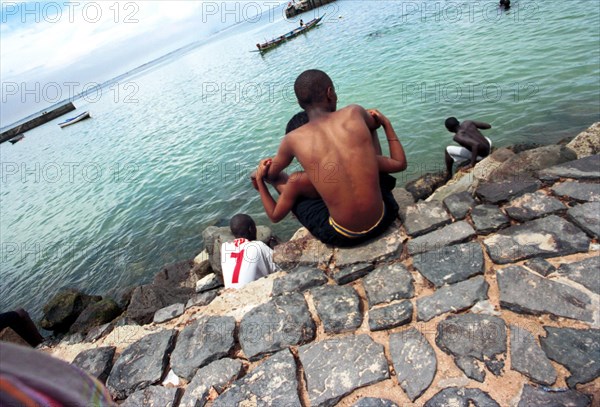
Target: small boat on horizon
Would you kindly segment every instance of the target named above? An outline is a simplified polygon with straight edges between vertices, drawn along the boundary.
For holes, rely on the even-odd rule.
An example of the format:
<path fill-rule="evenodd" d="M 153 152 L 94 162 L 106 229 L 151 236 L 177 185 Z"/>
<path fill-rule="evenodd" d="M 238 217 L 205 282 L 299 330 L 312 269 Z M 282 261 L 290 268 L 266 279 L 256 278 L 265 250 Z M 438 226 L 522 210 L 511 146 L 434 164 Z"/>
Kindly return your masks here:
<path fill-rule="evenodd" d="M 258 51 L 254 51 L 263 53 L 272 49 L 279 45 L 301 34 L 306 32 L 319 24 L 325 15 L 316 18 L 297 28 L 281 36 L 261 44 L 257 44 Z"/>
<path fill-rule="evenodd" d="M 61 128 L 71 125 L 91 117 L 89 111 L 86 111 L 76 116 L 58 124 Z"/>

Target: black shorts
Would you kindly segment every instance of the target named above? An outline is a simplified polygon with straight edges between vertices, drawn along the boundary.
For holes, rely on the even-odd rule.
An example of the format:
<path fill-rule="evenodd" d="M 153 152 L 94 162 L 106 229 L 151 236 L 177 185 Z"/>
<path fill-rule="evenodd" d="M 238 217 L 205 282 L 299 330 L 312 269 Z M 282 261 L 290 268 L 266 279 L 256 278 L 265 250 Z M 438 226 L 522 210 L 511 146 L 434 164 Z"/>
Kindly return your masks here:
<path fill-rule="evenodd" d="M 363 236 L 356 238 L 349 238 L 339 233 L 333 228 L 329 222 L 330 217 L 329 210 L 321 198 L 314 199 L 300 198 L 294 205 L 292 211 L 302 225 L 308 229 L 311 234 L 323 243 L 339 247 L 348 247 L 357 245 L 380 235 L 397 219 L 399 207 L 394 198 L 392 192 L 396 183 L 396 179 L 390 175 L 379 173 L 380 184 L 384 205 L 384 214 L 382 219 L 376 227 Z"/>

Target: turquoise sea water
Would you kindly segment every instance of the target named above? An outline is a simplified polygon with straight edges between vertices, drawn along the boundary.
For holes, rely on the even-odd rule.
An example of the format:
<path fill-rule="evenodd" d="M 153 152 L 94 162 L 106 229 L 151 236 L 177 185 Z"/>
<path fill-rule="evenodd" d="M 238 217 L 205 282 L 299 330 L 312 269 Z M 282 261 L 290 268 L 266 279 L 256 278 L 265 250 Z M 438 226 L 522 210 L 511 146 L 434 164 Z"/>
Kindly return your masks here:
<path fill-rule="evenodd" d="M 261 224 L 270 224 L 246 176 L 261 158 L 274 154 L 288 119 L 299 110 L 293 96 L 293 81 L 303 69 L 318 68 L 327 71 L 336 83 L 340 106 L 352 103 L 378 108 L 391 119 L 406 149 L 410 168 L 398 177 L 400 183 L 443 167 L 443 147 L 451 140 L 442 123 L 447 116 L 488 121 L 494 128 L 486 133 L 497 147 L 522 142 L 552 143 L 581 131 L 600 118 L 600 3 L 596 0 L 538 2 L 516 1 L 510 13 L 499 13 L 494 2 L 417 2 L 340 0 L 318 11 L 327 14 L 321 26 L 262 56 L 252 51 L 254 44 L 291 30 L 297 23 L 284 20 L 279 13 L 239 25 L 189 53 L 178 56 L 148 72 L 123 81 L 75 103 L 79 111 L 89 110 L 94 118 L 61 130 L 56 124 L 64 117 L 27 133 L 19 144 L 1 144 L 0 237 L 2 249 L 0 311 L 24 305 L 38 317 L 41 306 L 62 286 L 73 286 L 98 294 L 113 293 L 132 285 L 147 282 L 164 264 L 192 257 L 202 249 L 201 230 L 210 225 L 223 225 L 236 212 L 248 212 Z M 272 228 L 286 239 L 300 226 L 291 217 Z M 301 16 L 306 21 L 314 17 L 315 11 Z"/>

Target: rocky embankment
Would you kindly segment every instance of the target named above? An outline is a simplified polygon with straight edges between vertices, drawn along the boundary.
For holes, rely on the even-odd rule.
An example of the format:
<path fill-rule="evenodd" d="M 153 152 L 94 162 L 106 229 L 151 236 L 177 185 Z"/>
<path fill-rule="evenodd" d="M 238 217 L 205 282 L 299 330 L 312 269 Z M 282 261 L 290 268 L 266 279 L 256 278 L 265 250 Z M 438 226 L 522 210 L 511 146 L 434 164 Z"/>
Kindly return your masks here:
<path fill-rule="evenodd" d="M 116 400 L 124 406 L 333 406 L 588 406 L 600 404 L 600 176 L 600 127 L 599 123 L 566 146 L 547 146 L 521 152 L 499 149 L 469 172 L 461 172 L 423 201 L 416 203 L 405 189 L 396 189 L 401 220 L 381 238 L 351 250 L 327 247 L 300 230 L 293 239 L 275 248 L 275 259 L 283 271 L 254 282 L 238 291 L 219 289 L 216 276 L 196 274 L 197 295 L 152 314 L 152 324 L 138 325 L 126 318 L 76 344 L 64 341 L 44 350 L 81 367 L 103 380 Z"/>

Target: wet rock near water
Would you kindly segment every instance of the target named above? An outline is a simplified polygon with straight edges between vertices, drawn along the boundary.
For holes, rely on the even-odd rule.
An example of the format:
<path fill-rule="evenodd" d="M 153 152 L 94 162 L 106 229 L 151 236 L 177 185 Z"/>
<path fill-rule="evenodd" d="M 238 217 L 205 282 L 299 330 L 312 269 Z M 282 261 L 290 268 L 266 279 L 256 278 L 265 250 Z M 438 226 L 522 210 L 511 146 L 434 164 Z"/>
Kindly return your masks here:
<path fill-rule="evenodd" d="M 92 343 L 111 332 L 114 327 L 114 323 L 107 323 L 100 326 L 91 329 L 86 336 L 85 339 L 86 342 L 92 342 Z"/>
<path fill-rule="evenodd" d="M 439 323 L 437 328 L 436 343 L 440 349 L 453 356 L 458 367 L 470 378 L 482 382 L 485 377 L 485 371 L 481 370 L 477 361 L 484 362 L 485 366 L 496 376 L 499 376 L 504 365 L 503 361 L 507 347 L 506 342 L 506 326 L 503 320 L 495 316 L 468 314 L 463 315 L 451 316 Z"/>
<path fill-rule="evenodd" d="M 557 273 L 563 276 L 582 285 L 593 292 L 600 295 L 600 256 L 596 255 L 595 256 L 579 261 L 571 263 L 567 263 L 561 264 Z"/>
<path fill-rule="evenodd" d="M 547 195 L 540 191 L 536 191 L 538 192 L 526 194 L 518 198 L 511 201 L 509 205 L 505 206 L 504 209 L 510 217 L 520 222 L 524 222 L 552 214 L 557 214 L 566 211 L 567 207 L 557 199 Z"/>
<path fill-rule="evenodd" d="M 304 370 L 309 399 L 312 406 L 334 406 L 340 398 L 361 387 L 376 383 L 389 378 L 388 364 L 384 354 L 383 346 L 375 342 L 368 335 L 359 335 L 327 340 L 303 346 L 299 348 L 298 354 Z"/>
<path fill-rule="evenodd" d="M 600 202 L 591 202 L 589 203 L 579 205 L 572 208 L 567 211 L 567 216 L 573 223 L 579 227 L 591 237 L 596 238 L 600 237 Z"/>
<path fill-rule="evenodd" d="M 174 407 L 180 391 L 178 388 L 169 388 L 161 386 L 151 386 L 137 391 L 130 395 L 121 406 L 126 407 Z"/>
<path fill-rule="evenodd" d="M 578 158 L 582 158 L 587 156 L 599 154 L 600 152 L 600 122 L 597 122 L 579 134 L 571 141 L 567 145 L 568 148 L 576 152 Z"/>
<path fill-rule="evenodd" d="M 115 399 L 123 399 L 137 390 L 143 389 L 151 385 L 159 382 L 162 377 L 168 363 L 168 354 L 172 350 L 174 343 L 176 334 L 176 330 L 165 330 L 160 332 L 148 335 L 128 346 L 121 354 L 115 363 L 107 380 L 107 387 Z"/>
<path fill-rule="evenodd" d="M 541 388 L 525 384 L 517 407 L 548 406 L 586 407 L 591 406 L 591 398 L 584 394 L 573 390 L 555 389 Z"/>
<path fill-rule="evenodd" d="M 413 402 L 423 394 L 428 389 L 432 382 L 437 370 L 437 360 L 434 349 L 420 332 L 414 328 L 408 329 L 410 330 L 392 334 L 389 341 L 390 353 L 399 384 L 409 398 Z"/>
<path fill-rule="evenodd" d="M 337 284 L 342 285 L 349 283 L 363 277 L 373 270 L 376 267 L 370 263 L 360 263 L 349 266 L 343 268 L 339 270 L 334 270 L 333 274 L 333 278 Z"/>
<path fill-rule="evenodd" d="M 536 257 L 551 257 L 562 256 L 587 251 L 589 247 L 590 240 L 581 230 L 571 223 L 555 215 L 550 216 L 507 228 L 492 235 L 483 241 L 492 260 L 498 264 L 505 264 Z"/>
<path fill-rule="evenodd" d="M 554 195 L 568 198 L 580 202 L 595 202 L 600 201 L 600 184 L 596 183 L 591 183 L 571 181 L 566 181 L 564 182 L 556 183 L 551 189 Z"/>
<path fill-rule="evenodd" d="M 337 248 L 333 259 L 337 268 L 344 268 L 356 264 L 367 262 L 378 262 L 389 261 L 398 258 L 402 251 L 402 236 L 400 230 L 401 223 L 397 221 L 390 226 L 386 232 L 377 238 L 364 243 L 355 247 L 349 248 Z"/>
<path fill-rule="evenodd" d="M 245 376 L 235 382 L 213 402 L 213 407 L 227 407 L 244 405 L 245 400 L 259 406 L 272 406 L 301 407 L 298 391 L 298 383 L 296 375 L 296 364 L 294 358 L 289 350 L 284 350 L 271 356 Z"/>
<path fill-rule="evenodd" d="M 570 286 L 543 277 L 531 272 L 520 266 L 511 266 L 497 271 L 497 278 L 500 296 L 500 303 L 502 307 L 517 313 L 531 314 L 535 315 L 548 314 L 589 322 L 593 322 L 593 312 L 590 298 L 584 293 Z"/>
<path fill-rule="evenodd" d="M 360 300 L 355 290 L 349 286 L 324 286 L 310 290 L 318 316 L 322 323 L 325 333 L 340 333 L 357 329 L 362 324 L 363 316 L 360 306 Z"/>
<path fill-rule="evenodd" d="M 71 326 L 86 307 L 92 303 L 100 301 L 103 297 L 87 295 L 79 291 L 72 289 L 65 289 L 56 294 L 43 308 L 43 317 L 39 325 L 44 329 L 57 332 L 58 333 L 67 332 Z"/>
<path fill-rule="evenodd" d="M 437 287 L 462 281 L 479 274 L 483 274 L 484 268 L 483 250 L 479 244 L 474 242 L 445 247 L 425 253 L 415 255 L 413 258 L 413 265 L 423 276 Z"/>
<path fill-rule="evenodd" d="M 421 253 L 440 249 L 440 248 L 454 244 L 461 243 L 475 236 L 475 231 L 467 221 L 458 221 L 428 234 L 412 239 L 407 245 L 409 254 L 413 255 Z"/>
<path fill-rule="evenodd" d="M 203 293 L 210 290 L 214 290 L 215 288 L 222 287 L 223 284 L 216 274 L 210 274 L 197 281 L 195 288 L 195 293 Z"/>
<path fill-rule="evenodd" d="M 481 184 L 476 191 L 477 196 L 484 202 L 492 204 L 500 204 L 527 193 L 535 192 L 541 185 L 540 181 L 532 178 L 523 177 L 523 178 L 512 181 L 492 182 Z"/>
<path fill-rule="evenodd" d="M 406 208 L 405 215 L 404 225 L 408 234 L 414 237 L 428 233 L 451 222 L 451 218 L 450 217 L 440 202 L 432 201 L 434 202 L 420 202 Z"/>
<path fill-rule="evenodd" d="M 546 337 L 540 338 L 541 346 L 548 358 L 566 367 L 572 375 L 567 380 L 567 384 L 570 388 L 574 388 L 577 384 L 590 382 L 600 376 L 600 359 L 598 356 L 600 353 L 600 330 L 596 329 L 578 329 L 566 328 L 544 327 L 547 333 Z"/>
<path fill-rule="evenodd" d="M 242 318 L 239 329 L 239 341 L 245 355 L 251 360 L 255 360 L 264 354 L 276 352 L 289 346 L 302 344 L 313 339 L 316 332 L 316 326 L 312 319 L 303 295 L 298 293 L 294 293 L 277 297 L 268 302 L 253 309 Z"/>
<path fill-rule="evenodd" d="M 401 299 L 410 299 L 414 294 L 413 278 L 406 268 L 400 264 L 386 265 L 380 266 L 363 279 L 363 285 L 365 289 L 369 305 L 369 307 L 379 304 Z"/>
<path fill-rule="evenodd" d="M 197 371 L 193 379 L 188 385 L 178 407 L 202 407 L 207 403 L 211 387 L 215 389 L 217 392 L 222 393 L 227 387 L 231 383 L 239 377 L 242 372 L 243 366 L 241 361 L 233 359 L 225 358 L 213 362 Z"/>
<path fill-rule="evenodd" d="M 70 332 L 74 333 L 79 332 L 86 335 L 91 329 L 110 322 L 120 315 L 122 311 L 114 300 L 107 298 L 105 298 L 97 302 L 93 302 L 86 307 L 77 318 L 70 328 Z"/>
<path fill-rule="evenodd" d="M 412 321 L 413 307 L 412 303 L 407 300 L 377 308 L 372 308 L 369 312 L 369 329 L 372 331 L 385 330 L 404 325 L 409 323 Z"/>
<path fill-rule="evenodd" d="M 510 325 L 511 368 L 528 377 L 533 381 L 542 385 L 549 386 L 555 383 L 557 376 L 556 371 L 550 361 L 542 350 L 532 334 L 524 328 L 513 325 Z"/>
<path fill-rule="evenodd" d="M 417 310 L 417 317 L 419 321 L 428 321 L 437 316 L 449 312 L 458 312 L 469 308 L 478 302 L 487 299 L 488 284 L 482 276 L 478 276 L 468 280 L 442 287 L 432 294 L 418 299 L 416 304 Z"/>
<path fill-rule="evenodd" d="M 447 197 L 442 202 L 455 220 L 461 220 L 465 218 L 469 212 L 477 203 L 470 193 L 467 191 L 462 192 L 453 194 Z"/>
<path fill-rule="evenodd" d="M 105 383 L 113 366 L 113 360 L 116 348 L 112 346 L 107 346 L 105 347 L 100 347 L 87 350 L 78 354 L 73 361 L 72 364 L 80 368 L 103 383 Z"/>
<path fill-rule="evenodd" d="M 320 270 L 312 267 L 300 267 L 299 269 L 288 273 L 287 275 L 277 278 L 273 283 L 273 289 L 272 294 L 275 296 L 293 292 L 302 292 L 308 289 L 325 284 L 328 282 L 327 276 Z"/>
<path fill-rule="evenodd" d="M 202 367 L 213 361 L 227 356 L 234 346 L 234 334 L 236 323 L 234 317 L 220 316 L 205 316 L 198 319 L 186 327 L 180 332 L 176 346 L 171 355 L 171 366 L 174 372 L 180 377 L 191 380 L 198 368 Z"/>
<path fill-rule="evenodd" d="M 483 235 L 488 234 L 505 227 L 510 226 L 510 222 L 497 205 L 479 205 L 472 209 L 471 216 L 476 232 Z"/>
<path fill-rule="evenodd" d="M 127 316 L 140 324 L 147 324 L 152 322 L 155 312 L 169 305 L 179 303 L 186 303 L 190 297 L 195 294 L 194 288 L 167 285 L 162 286 L 151 284 L 147 284 L 135 288 L 129 305 L 127 309 Z"/>
<path fill-rule="evenodd" d="M 442 171 L 435 173 L 428 173 L 415 180 L 408 182 L 405 189 L 410 193 L 411 193 L 415 201 L 423 200 L 431 195 L 434 191 L 445 183 L 446 179 L 446 174 Z"/>

